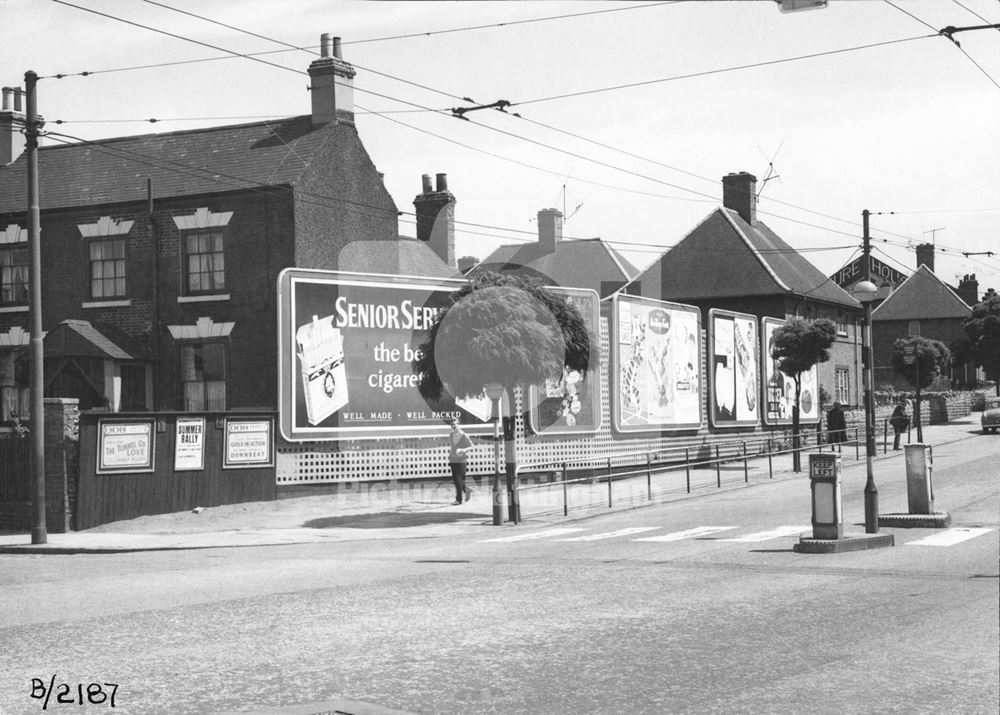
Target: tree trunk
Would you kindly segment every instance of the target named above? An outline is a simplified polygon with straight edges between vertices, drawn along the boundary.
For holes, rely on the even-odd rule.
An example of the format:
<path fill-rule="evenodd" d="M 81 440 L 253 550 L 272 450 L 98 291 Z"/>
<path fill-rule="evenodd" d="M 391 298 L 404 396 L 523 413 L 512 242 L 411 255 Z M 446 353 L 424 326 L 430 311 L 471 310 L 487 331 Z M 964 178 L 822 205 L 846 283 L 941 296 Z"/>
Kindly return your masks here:
<path fill-rule="evenodd" d="M 519 523 L 521 519 L 518 488 L 519 489 L 518 465 L 515 426 L 516 428 L 516 408 L 514 390 L 509 388 L 508 392 L 509 402 L 509 414 L 504 417 L 504 432 L 505 466 L 508 506 L 508 517 L 510 522 Z"/>
<path fill-rule="evenodd" d="M 796 374 L 795 381 L 795 397 L 793 405 L 792 417 L 793 457 L 793 471 L 797 473 L 801 471 L 800 436 L 800 410 L 799 406 L 801 387 L 800 376 Z"/>

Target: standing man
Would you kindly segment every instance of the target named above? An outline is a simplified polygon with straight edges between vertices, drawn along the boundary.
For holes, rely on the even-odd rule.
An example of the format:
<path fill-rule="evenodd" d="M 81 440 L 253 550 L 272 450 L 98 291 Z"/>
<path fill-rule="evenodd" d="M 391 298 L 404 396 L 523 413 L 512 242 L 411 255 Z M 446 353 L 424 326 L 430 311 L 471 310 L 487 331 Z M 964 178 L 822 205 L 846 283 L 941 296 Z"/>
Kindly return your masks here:
<path fill-rule="evenodd" d="M 469 501 L 472 491 L 465 484 L 467 461 L 467 451 L 473 447 L 471 439 L 461 428 L 457 419 L 453 419 L 449 421 L 451 427 L 449 461 L 456 493 L 456 498 L 452 505 L 460 505 L 464 501 Z"/>
<path fill-rule="evenodd" d="M 838 451 L 842 450 L 842 445 L 846 440 L 846 421 L 844 413 L 839 402 L 835 402 L 827 414 L 828 440 L 831 445 L 835 445 Z"/>

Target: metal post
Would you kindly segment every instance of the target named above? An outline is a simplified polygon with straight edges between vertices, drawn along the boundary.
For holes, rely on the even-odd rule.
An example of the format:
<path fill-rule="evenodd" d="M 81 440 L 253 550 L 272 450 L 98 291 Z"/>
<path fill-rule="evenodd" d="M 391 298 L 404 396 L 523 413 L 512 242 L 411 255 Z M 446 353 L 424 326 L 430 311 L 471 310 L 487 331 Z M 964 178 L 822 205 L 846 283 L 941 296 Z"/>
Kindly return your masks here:
<path fill-rule="evenodd" d="M 743 458 L 744 463 L 745 483 L 749 482 L 747 451 L 746 443 L 745 440 L 742 444 Z"/>
<path fill-rule="evenodd" d="M 772 458 L 773 460 L 772 451 L 772 446 L 770 436 L 767 440 L 767 450 L 769 470 L 769 478 L 773 478 L 773 467 Z"/>
<path fill-rule="evenodd" d="M 863 334 L 863 353 L 865 414 L 866 424 L 866 482 L 864 490 L 865 531 L 869 534 L 877 534 L 879 529 L 878 524 L 878 493 L 874 482 L 873 461 L 876 451 L 874 417 L 875 412 L 873 386 L 872 311 L 872 300 L 865 300 L 865 324 Z M 863 219 L 863 263 L 865 280 L 871 281 L 871 269 L 869 223 L 869 212 L 866 208 L 862 213 Z"/>
<path fill-rule="evenodd" d="M 884 421 L 883 440 L 883 454 L 887 453 L 888 428 L 888 420 Z"/>
<path fill-rule="evenodd" d="M 564 462 L 562 466 L 562 483 L 563 489 L 564 511 L 564 516 L 568 516 L 568 503 L 567 464 Z"/>
<path fill-rule="evenodd" d="M 720 445 L 716 444 L 716 460 L 717 482 L 717 488 L 721 488 L 721 462 L 719 454 L 719 446 Z"/>
<path fill-rule="evenodd" d="M 27 103 L 25 131 L 27 172 L 28 226 L 30 249 L 30 386 L 33 494 L 33 503 L 31 536 L 32 544 L 47 544 L 46 504 L 45 499 L 44 405 L 44 357 L 42 323 L 40 223 L 38 169 L 38 135 L 41 125 L 37 113 L 36 83 L 38 74 L 30 70 L 25 73 L 26 99 Z"/>
<path fill-rule="evenodd" d="M 612 470 L 611 459 L 609 456 L 608 461 L 607 471 L 608 487 L 608 505 L 610 509 L 612 506 Z"/>
<path fill-rule="evenodd" d="M 689 494 L 691 490 L 691 474 L 690 465 L 689 448 L 685 448 L 685 456 L 686 478 L 686 492 Z"/>
<path fill-rule="evenodd" d="M 854 429 L 855 435 L 855 440 L 854 438 L 856 450 L 856 460 L 860 460 L 860 439 L 859 430 L 857 427 Z"/>
<path fill-rule="evenodd" d="M 646 472 L 647 480 L 647 499 L 651 501 L 652 500 L 651 477 L 651 454 L 647 452 L 647 468 Z"/>

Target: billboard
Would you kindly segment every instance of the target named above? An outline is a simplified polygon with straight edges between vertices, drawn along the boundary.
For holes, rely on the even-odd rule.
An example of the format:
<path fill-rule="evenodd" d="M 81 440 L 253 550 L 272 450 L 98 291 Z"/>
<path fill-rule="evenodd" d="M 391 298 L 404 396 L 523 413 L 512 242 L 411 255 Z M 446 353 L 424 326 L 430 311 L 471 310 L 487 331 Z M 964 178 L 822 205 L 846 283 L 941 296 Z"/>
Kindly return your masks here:
<path fill-rule="evenodd" d="M 456 400 L 445 395 L 437 403 L 427 403 L 419 393 L 411 364 L 438 310 L 448 302 L 452 293 L 466 283 L 462 280 L 370 275 L 286 268 L 278 278 L 279 390 L 280 433 L 288 441 L 378 437 L 406 437 L 442 434 L 446 429 L 445 421 L 453 416 L 472 426 L 485 423 L 491 415 L 488 399 Z"/>
<path fill-rule="evenodd" d="M 543 385 L 531 386 L 529 394 L 528 425 L 535 434 L 566 434 L 595 433 L 601 426 L 600 356 L 600 300 L 596 290 L 550 287 L 553 291 L 564 295 L 580 312 L 591 338 L 589 367 L 586 374 L 565 370 L 560 380 L 549 380 Z"/>
<path fill-rule="evenodd" d="M 759 391 L 758 368 L 760 357 L 756 316 L 714 309 L 709 310 L 708 360 L 711 388 L 709 392 L 709 414 L 711 423 L 714 427 L 749 426 L 759 424 Z"/>
<path fill-rule="evenodd" d="M 793 378 L 780 371 L 775 360 L 770 356 L 774 332 L 786 321 L 778 319 L 765 317 L 761 319 L 762 331 L 762 375 L 764 379 L 764 422 L 768 425 L 791 425 L 793 420 L 792 411 L 795 399 L 795 384 Z M 800 414 L 800 423 L 815 423 L 819 421 L 819 389 L 818 366 L 815 366 L 801 375 Z"/>
<path fill-rule="evenodd" d="M 612 403 L 612 419 L 614 428 L 621 432 L 659 431 L 698 428 L 703 422 L 701 391 L 702 379 L 700 353 L 700 311 L 695 307 L 626 295 L 616 295 L 613 302 L 612 347 L 612 383 L 615 387 Z"/>

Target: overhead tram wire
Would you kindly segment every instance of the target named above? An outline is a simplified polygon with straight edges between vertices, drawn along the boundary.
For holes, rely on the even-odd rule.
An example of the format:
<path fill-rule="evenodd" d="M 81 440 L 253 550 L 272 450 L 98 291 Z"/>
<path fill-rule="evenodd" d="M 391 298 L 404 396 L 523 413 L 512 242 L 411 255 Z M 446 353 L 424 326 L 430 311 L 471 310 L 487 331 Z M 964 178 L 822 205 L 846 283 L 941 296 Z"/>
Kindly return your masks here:
<path fill-rule="evenodd" d="M 718 201 L 715 196 L 664 181 L 636 172 L 625 169 L 556 147 L 487 125 L 476 123 L 477 125 L 514 138 L 541 146 L 550 150 L 563 153 L 608 168 L 668 186 L 683 191 L 707 198 L 713 201 Z M 51 0 L 54 2 L 96 14 L 109 19 L 118 20 L 125 23 L 172 37 L 233 54 L 234 56 L 245 57 L 271 66 L 300 74 L 306 74 L 299 70 L 257 59 L 246 54 L 232 51 L 167 31 L 127 20 L 111 15 L 72 4 L 63 0 Z M 418 104 L 361 88 L 355 88 L 356 90 L 429 111 L 436 111 Z M 768 212 L 758 211 L 760 213 L 796 223 L 847 235 L 854 235 L 843 232 Z M 893 44 L 909 40 L 893 40 L 864 46 L 814 54 L 802 57 L 819 56 L 883 45 Z M 697 74 L 711 74 L 754 66 L 758 66 L 790 61 L 798 58 L 787 58 L 787 59 L 723 69 L 710 71 Z M 397 122 L 412 129 L 417 129 L 403 122 Z M 430 132 L 426 132 L 440 138 L 444 138 Z M 277 40 L 270 40 L 278 43 L 282 42 Z M 909 38 L 910 40 L 923 38 Z M 592 90 L 594 91 L 607 91 L 606 90 Z M 670 81 L 666 79 L 657 81 Z M 378 111 L 373 113 L 378 115 Z"/>
<path fill-rule="evenodd" d="M 1000 90 L 1000 83 L 990 75 L 984 67 L 983 67 L 962 48 L 958 41 L 953 38 L 950 32 L 946 32 L 946 30 L 939 30 L 937 34 L 947 37 L 964 56 L 985 76 Z M 936 28 L 912 13 L 895 4 L 890 0 L 884 0 L 884 2 L 899 11 L 905 14 L 916 21 L 932 29 Z M 952 31 L 956 28 L 950 28 Z"/>

